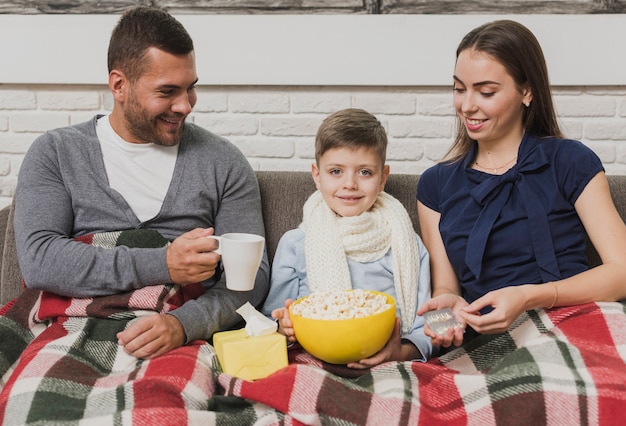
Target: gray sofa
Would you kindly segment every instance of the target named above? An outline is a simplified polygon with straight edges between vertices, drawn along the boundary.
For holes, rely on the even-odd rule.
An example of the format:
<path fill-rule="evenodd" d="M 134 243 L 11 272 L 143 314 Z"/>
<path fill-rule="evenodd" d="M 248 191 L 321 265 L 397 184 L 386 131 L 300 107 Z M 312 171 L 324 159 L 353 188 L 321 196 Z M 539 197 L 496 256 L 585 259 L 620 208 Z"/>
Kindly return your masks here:
<path fill-rule="evenodd" d="M 302 216 L 302 207 L 306 199 L 316 189 L 309 172 L 301 172 L 258 171 L 257 175 L 261 191 L 263 212 L 266 229 L 266 237 L 268 253 L 271 261 L 279 240 L 284 232 L 298 226 Z M 0 267 L 0 306 L 5 304 L 19 294 L 21 287 L 21 275 L 17 261 L 12 223 L 12 210 L 10 206 L 0 210 L 0 237 L 0 251 L 2 255 L 2 261 Z M 413 221 L 416 230 L 419 231 L 416 209 L 416 187 L 419 175 L 410 175 L 392 174 L 389 179 L 385 190 L 400 200 L 406 207 Z M 626 176 L 608 176 L 613 198 L 622 217 L 626 219 Z M 600 261 L 595 249 L 588 243 L 588 253 L 591 266 L 596 266 Z"/>

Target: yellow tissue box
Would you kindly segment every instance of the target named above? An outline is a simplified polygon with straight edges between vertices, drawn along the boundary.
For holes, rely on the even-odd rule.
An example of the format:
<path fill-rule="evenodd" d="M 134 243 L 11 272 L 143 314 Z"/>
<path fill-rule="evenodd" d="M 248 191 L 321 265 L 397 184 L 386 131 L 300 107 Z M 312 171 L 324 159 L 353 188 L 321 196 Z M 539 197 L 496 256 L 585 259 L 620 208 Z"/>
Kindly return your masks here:
<path fill-rule="evenodd" d="M 213 343 L 223 372 L 245 380 L 254 380 L 266 377 L 279 369 L 288 365 L 286 337 L 276 332 L 268 335 L 249 337 L 244 328 L 237 330 L 221 332 L 213 334 Z"/>

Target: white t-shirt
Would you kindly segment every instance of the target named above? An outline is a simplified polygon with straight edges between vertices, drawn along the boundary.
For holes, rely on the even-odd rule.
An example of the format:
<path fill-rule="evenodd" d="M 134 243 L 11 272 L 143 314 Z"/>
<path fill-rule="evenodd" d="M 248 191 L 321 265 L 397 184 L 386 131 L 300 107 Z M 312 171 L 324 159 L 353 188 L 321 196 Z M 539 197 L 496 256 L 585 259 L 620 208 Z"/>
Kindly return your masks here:
<path fill-rule="evenodd" d="M 138 218 L 143 222 L 153 218 L 159 213 L 172 178 L 178 152 L 178 145 L 169 147 L 151 143 L 139 144 L 127 142 L 118 135 L 110 125 L 109 116 L 105 116 L 98 119 L 96 129 L 102 152 L 110 187 L 122 195 Z"/>

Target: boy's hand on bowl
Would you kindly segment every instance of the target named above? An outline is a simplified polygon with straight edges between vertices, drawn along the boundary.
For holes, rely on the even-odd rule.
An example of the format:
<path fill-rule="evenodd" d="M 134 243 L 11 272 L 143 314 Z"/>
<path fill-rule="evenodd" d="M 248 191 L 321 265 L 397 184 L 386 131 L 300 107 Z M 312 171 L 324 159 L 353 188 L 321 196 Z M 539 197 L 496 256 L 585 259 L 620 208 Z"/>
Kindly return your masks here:
<path fill-rule="evenodd" d="M 371 357 L 347 364 L 348 368 L 360 369 L 364 369 L 376 366 L 384 362 L 393 361 L 401 361 L 405 360 L 406 354 L 403 353 L 403 346 L 401 342 L 401 337 L 400 318 L 396 317 L 396 320 L 393 332 L 390 338 L 382 349 Z"/>
<path fill-rule="evenodd" d="M 285 301 L 285 308 L 278 308 L 272 311 L 271 315 L 273 318 L 278 320 L 278 332 L 286 336 L 289 342 L 295 342 L 297 341 L 293 327 L 293 325 L 289 315 L 289 307 L 293 302 L 292 298 Z"/>

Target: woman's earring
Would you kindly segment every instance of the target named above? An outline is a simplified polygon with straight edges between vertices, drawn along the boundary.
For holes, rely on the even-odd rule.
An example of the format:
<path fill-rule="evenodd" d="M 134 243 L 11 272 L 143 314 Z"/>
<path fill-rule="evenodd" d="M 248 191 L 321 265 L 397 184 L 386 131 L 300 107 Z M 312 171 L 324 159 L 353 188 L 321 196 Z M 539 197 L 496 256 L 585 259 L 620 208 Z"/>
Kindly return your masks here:
<path fill-rule="evenodd" d="M 526 102 L 523 102 L 526 107 L 528 108 L 530 106 L 530 102 L 528 101 L 524 101 Z"/>

